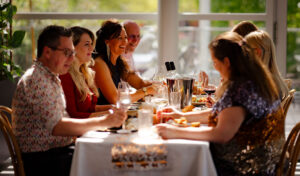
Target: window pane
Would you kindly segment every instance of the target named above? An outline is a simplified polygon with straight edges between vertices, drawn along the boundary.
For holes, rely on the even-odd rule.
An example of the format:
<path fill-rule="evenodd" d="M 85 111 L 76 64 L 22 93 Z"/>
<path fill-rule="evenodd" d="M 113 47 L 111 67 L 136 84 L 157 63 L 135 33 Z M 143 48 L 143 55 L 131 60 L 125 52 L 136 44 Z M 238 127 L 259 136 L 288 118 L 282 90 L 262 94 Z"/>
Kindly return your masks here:
<path fill-rule="evenodd" d="M 179 55 L 178 64 L 178 71 L 182 74 L 197 74 L 201 70 L 205 71 L 209 74 L 213 76 L 217 74 L 217 73 L 213 67 L 208 46 L 211 40 L 213 39 L 219 34 L 226 31 L 230 31 L 233 26 L 240 21 L 214 21 L 202 20 L 200 21 L 181 21 L 179 31 L 179 50 L 178 57 Z M 262 22 L 254 22 L 260 29 L 264 29 L 266 23 Z"/>
<path fill-rule="evenodd" d="M 31 66 L 32 62 L 32 51 L 33 49 L 35 56 L 36 54 L 37 42 L 34 47 L 32 41 L 37 41 L 38 36 L 43 28 L 48 25 L 53 24 L 69 27 L 77 25 L 79 26 L 83 26 L 91 30 L 95 33 L 100 27 L 103 20 L 30 20 L 16 20 L 13 27 L 15 31 L 16 30 L 21 29 L 26 31 L 26 35 L 20 48 L 14 50 L 14 61 L 18 64 L 25 70 Z M 151 21 L 144 21 L 136 21 L 141 27 L 141 32 L 143 36 L 138 47 L 137 47 L 135 52 L 133 56 L 135 63 L 137 69 L 143 77 L 147 78 L 151 78 L 154 73 L 154 69 L 156 68 L 157 60 L 157 24 Z M 34 36 L 31 34 L 31 30 L 33 30 Z"/>
<path fill-rule="evenodd" d="M 300 91 L 300 23 L 299 25 L 300 18 L 299 13 L 300 15 L 300 2 L 295 0 L 288 0 L 288 6 L 287 27 L 288 25 L 287 34 L 287 78 L 289 78 L 293 80 L 292 85 L 292 87 L 297 89 L 297 91 Z"/>
<path fill-rule="evenodd" d="M 265 12 L 266 2 L 266 0 L 232 0 L 228 1 L 224 0 L 179 0 L 179 12 L 187 12 L 208 13 L 261 13 Z"/>
<path fill-rule="evenodd" d="M 31 12 L 29 11 L 36 12 L 157 12 L 157 0 L 138 0 L 138 2 L 135 0 L 87 0 L 33 0 L 29 1 L 21 0 L 15 0 L 12 2 L 18 6 L 18 12 Z M 29 2 L 32 2 L 30 8 Z"/>

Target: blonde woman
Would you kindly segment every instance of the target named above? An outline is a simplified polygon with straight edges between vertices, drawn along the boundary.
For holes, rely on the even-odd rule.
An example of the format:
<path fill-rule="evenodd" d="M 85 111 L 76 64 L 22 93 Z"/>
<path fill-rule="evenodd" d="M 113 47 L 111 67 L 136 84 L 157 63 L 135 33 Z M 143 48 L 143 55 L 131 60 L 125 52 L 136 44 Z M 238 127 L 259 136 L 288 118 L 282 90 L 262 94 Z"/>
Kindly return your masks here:
<path fill-rule="evenodd" d="M 72 118 L 84 118 L 93 117 L 105 114 L 105 112 L 98 112 L 101 111 L 107 110 L 112 106 L 108 105 L 104 106 L 97 105 L 97 99 L 99 95 L 97 88 L 94 81 L 94 72 L 89 66 L 93 61 L 91 57 L 94 47 L 94 34 L 89 30 L 85 28 L 76 26 L 71 28 L 73 40 L 73 44 L 75 48 L 76 53 L 75 58 L 68 73 L 60 76 L 62 86 L 65 94 L 67 107 L 67 111 Z"/>
<path fill-rule="evenodd" d="M 246 36 L 245 35 L 245 39 L 250 46 L 254 51 L 256 57 L 262 60 L 262 61 L 267 67 L 272 74 L 273 76 L 274 81 L 278 89 L 280 97 L 282 98 L 288 95 L 288 88 L 283 79 L 278 69 L 276 61 L 275 47 L 273 42 L 268 33 L 262 30 L 258 30 L 250 33 Z"/>

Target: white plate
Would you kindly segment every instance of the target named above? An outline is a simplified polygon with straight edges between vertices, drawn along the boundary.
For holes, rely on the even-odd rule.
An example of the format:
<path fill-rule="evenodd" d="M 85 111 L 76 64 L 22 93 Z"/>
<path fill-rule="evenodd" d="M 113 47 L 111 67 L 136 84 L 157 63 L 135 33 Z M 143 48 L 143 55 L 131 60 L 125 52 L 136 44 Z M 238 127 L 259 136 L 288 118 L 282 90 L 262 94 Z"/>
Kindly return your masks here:
<path fill-rule="evenodd" d="M 138 131 L 136 130 L 131 130 L 122 129 L 115 131 L 120 134 L 127 134 L 132 133 Z"/>

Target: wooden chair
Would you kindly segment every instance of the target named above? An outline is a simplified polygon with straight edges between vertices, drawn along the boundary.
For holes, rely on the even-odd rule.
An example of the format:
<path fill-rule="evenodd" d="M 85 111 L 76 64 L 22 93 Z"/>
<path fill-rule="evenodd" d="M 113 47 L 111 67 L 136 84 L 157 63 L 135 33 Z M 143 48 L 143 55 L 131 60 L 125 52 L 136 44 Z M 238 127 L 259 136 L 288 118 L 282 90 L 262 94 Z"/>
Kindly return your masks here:
<path fill-rule="evenodd" d="M 281 105 L 283 109 L 284 117 L 286 117 L 290 104 L 291 104 L 294 97 L 294 94 L 296 90 L 295 89 L 291 89 L 293 90 L 290 90 L 288 95 L 281 101 Z"/>
<path fill-rule="evenodd" d="M 3 134 L 4 137 L 8 147 L 10 155 L 11 155 L 12 163 L 14 167 L 14 172 L 16 176 L 25 176 L 25 174 L 20 149 L 15 137 L 12 131 L 12 128 L 10 123 L 5 113 L 4 112 L 12 113 L 10 112 L 12 112 L 10 108 L 2 106 L 0 106 L 0 129 Z"/>
<path fill-rule="evenodd" d="M 8 117 L 7 118 L 7 114 L 9 114 L 11 118 L 12 110 L 12 109 L 8 107 L 0 105 L 0 113 L 5 120 L 6 120 L 8 125 L 11 127 L 11 123 Z"/>
<path fill-rule="evenodd" d="M 294 176 L 297 162 L 298 158 L 300 154 L 300 123 L 298 123 L 292 130 L 289 135 L 287 140 L 284 145 L 277 171 L 277 176 L 285 175 L 290 176 Z"/>

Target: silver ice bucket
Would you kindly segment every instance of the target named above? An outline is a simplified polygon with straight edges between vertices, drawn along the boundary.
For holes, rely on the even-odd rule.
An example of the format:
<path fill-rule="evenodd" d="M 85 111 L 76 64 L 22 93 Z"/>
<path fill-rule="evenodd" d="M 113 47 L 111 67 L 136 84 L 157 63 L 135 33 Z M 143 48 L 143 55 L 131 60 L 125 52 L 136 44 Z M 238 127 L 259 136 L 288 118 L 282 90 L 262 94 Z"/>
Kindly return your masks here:
<path fill-rule="evenodd" d="M 167 78 L 168 94 L 168 99 L 170 103 L 170 92 L 181 92 L 181 108 L 183 108 L 186 106 L 191 105 L 192 95 L 194 80 L 194 78 L 187 77 L 184 77 L 180 78 Z"/>

